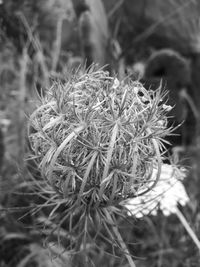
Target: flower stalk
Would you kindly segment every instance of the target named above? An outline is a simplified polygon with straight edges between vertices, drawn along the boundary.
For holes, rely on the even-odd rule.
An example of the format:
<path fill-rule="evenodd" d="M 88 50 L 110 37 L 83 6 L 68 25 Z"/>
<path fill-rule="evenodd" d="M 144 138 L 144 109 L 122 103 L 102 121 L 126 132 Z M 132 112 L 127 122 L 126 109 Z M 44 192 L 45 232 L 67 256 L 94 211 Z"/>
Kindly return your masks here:
<path fill-rule="evenodd" d="M 39 195 L 45 199 L 43 206 L 38 207 L 38 211 L 47 205 L 52 208 L 48 217 L 54 226 L 52 232 L 56 232 L 56 224 L 58 234 L 63 226 L 67 224 L 69 232 L 68 249 L 77 253 L 82 247 L 86 248 L 92 225 L 96 227 L 95 222 L 101 227 L 105 228 L 111 239 L 115 236 L 131 267 L 136 267 L 126 245 L 118 230 L 115 218 L 115 213 L 120 214 L 117 208 L 122 201 L 151 192 L 158 182 L 160 178 L 162 162 L 161 151 L 164 155 L 164 146 L 161 141 L 172 131 L 167 126 L 166 105 L 159 103 L 164 96 L 160 88 L 156 91 L 146 90 L 140 82 L 126 81 L 120 82 L 102 70 L 96 70 L 92 68 L 83 74 L 76 74 L 70 77 L 63 83 L 56 81 L 41 99 L 41 104 L 30 117 L 28 135 L 32 152 L 29 158 L 34 158 L 42 175 L 36 183 Z M 157 176 L 152 175 L 155 166 L 157 166 Z M 77 245 L 75 240 L 79 240 L 81 244 Z"/>

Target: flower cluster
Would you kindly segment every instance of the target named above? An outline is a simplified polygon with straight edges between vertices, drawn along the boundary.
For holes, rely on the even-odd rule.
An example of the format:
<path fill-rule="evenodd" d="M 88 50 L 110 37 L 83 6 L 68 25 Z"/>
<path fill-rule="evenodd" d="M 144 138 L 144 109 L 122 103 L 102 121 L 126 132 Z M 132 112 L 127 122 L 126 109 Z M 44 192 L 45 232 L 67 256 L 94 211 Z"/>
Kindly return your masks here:
<path fill-rule="evenodd" d="M 47 186 L 53 188 L 59 198 L 67 199 L 74 203 L 83 203 L 92 207 L 97 205 L 104 206 L 112 204 L 137 195 L 141 188 L 145 189 L 142 194 L 152 189 L 159 179 L 162 161 L 160 153 L 164 151 L 163 138 L 171 131 L 167 127 L 167 113 L 170 107 L 163 102 L 163 96 L 160 88 L 156 91 L 146 90 L 141 83 L 130 81 L 119 82 L 116 78 L 110 77 L 108 73 L 101 70 L 96 71 L 91 70 L 83 75 L 75 75 L 64 83 L 55 82 L 42 98 L 40 106 L 34 111 L 30 118 L 29 136 L 30 144 L 43 178 L 46 182 Z M 155 178 L 152 173 L 156 165 L 158 171 Z"/>
<path fill-rule="evenodd" d="M 138 218 L 142 218 L 143 216 L 151 214 L 156 216 L 158 209 L 160 209 L 166 217 L 171 214 L 177 212 L 177 205 L 180 204 L 183 206 L 186 205 L 189 200 L 189 198 L 181 181 L 186 177 L 186 171 L 183 169 L 178 169 L 174 166 L 166 164 L 163 164 L 160 179 L 155 187 L 149 192 L 143 196 L 139 196 L 129 200 L 124 204 L 128 210 L 129 215 L 132 215 Z M 157 170 L 158 169 L 154 168 L 152 176 L 156 176 Z"/>

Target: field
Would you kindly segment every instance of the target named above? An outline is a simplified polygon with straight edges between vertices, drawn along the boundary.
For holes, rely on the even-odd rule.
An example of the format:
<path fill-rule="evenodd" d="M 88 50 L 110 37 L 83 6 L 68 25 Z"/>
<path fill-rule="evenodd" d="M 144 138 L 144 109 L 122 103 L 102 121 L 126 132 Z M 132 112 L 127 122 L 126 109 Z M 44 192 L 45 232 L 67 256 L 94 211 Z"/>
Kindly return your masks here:
<path fill-rule="evenodd" d="M 81 1 L 34 1 L 23 0 L 18 6 L 13 0 L 1 2 L 0 7 L 0 129 L 0 267 L 34 267 L 89 266 L 186 267 L 196 267 L 200 266 L 200 119 L 200 80 L 199 76 L 200 60 L 200 44 L 199 5 L 198 1 L 168 0 L 163 4 L 154 0 L 154 9 L 149 1 L 141 1 L 139 5 L 130 1 L 94 1 L 86 0 L 81 7 Z M 143 92 L 152 91 L 160 86 L 168 91 L 166 107 L 173 106 L 169 114 L 169 127 L 174 128 L 174 135 L 166 137 L 167 152 L 163 158 L 166 165 L 186 170 L 186 175 L 180 182 L 188 196 L 187 201 L 181 203 L 182 191 L 177 191 L 177 209 L 170 211 L 170 198 L 174 197 L 169 194 L 169 209 L 166 214 L 161 205 L 147 213 L 143 202 L 143 216 L 127 216 L 127 212 L 120 209 L 118 205 L 110 207 L 110 212 L 97 213 L 93 210 L 89 214 L 82 208 L 74 210 L 70 208 L 71 202 L 55 196 L 61 196 L 55 182 L 51 188 L 43 180 L 44 170 L 35 159 L 28 129 L 31 114 L 41 105 L 40 99 L 48 102 L 45 98 L 55 85 L 61 88 L 68 82 L 77 83 L 81 81 L 75 77 L 84 77 L 92 83 L 96 82 L 92 71 L 102 74 L 105 81 L 109 71 L 114 83 L 111 89 L 129 81 L 144 84 Z M 58 97 L 60 105 L 64 103 L 61 90 Z M 81 157 L 82 150 L 78 150 L 76 157 Z M 108 180 L 105 167 L 103 175 Z M 109 166 L 109 151 L 106 163 Z M 111 200 L 115 199 L 113 190 Z M 114 144 L 108 147 L 114 150 Z M 80 187 L 84 194 L 84 185 Z M 52 194 L 52 188 L 57 192 Z M 100 63 L 96 67 L 93 63 Z M 146 149 L 150 150 L 150 143 Z M 48 159 L 43 165 L 48 164 Z M 51 122 L 47 127 L 51 128 Z M 148 156 L 149 162 L 152 156 Z M 140 173 L 145 167 L 141 167 Z M 161 105 L 158 100 L 156 104 Z"/>

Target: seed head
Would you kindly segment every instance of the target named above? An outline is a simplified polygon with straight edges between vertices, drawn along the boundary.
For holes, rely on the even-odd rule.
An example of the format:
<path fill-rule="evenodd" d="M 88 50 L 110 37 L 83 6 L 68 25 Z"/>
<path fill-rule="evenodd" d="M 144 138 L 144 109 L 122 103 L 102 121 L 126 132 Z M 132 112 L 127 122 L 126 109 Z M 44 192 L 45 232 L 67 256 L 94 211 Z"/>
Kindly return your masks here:
<path fill-rule="evenodd" d="M 157 91 L 147 91 L 140 82 L 127 81 L 119 82 L 116 78 L 110 77 L 108 73 L 101 70 L 96 71 L 91 70 L 81 76 L 75 75 L 65 82 L 56 81 L 41 99 L 41 104 L 33 113 L 30 118 L 29 135 L 30 144 L 43 178 L 49 186 L 53 188 L 60 197 L 68 199 L 73 203 L 77 202 L 92 206 L 101 206 L 112 205 L 125 199 L 135 196 L 142 188 L 144 193 L 150 190 L 152 183 L 155 184 L 159 178 L 160 172 L 155 179 L 151 174 L 155 165 L 160 169 L 161 161 L 160 153 L 164 148 L 162 141 L 164 136 L 168 134 L 166 111 L 166 104 L 160 105 L 160 101 L 163 97 L 160 87 Z"/>

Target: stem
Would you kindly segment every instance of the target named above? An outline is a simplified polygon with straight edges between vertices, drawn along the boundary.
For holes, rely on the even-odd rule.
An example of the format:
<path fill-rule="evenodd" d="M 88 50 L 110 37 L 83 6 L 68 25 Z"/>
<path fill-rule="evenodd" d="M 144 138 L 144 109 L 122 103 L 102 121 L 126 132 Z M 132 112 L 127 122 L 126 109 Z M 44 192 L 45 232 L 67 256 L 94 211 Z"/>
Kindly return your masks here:
<path fill-rule="evenodd" d="M 109 146 L 107 154 L 107 156 L 103 172 L 102 182 L 107 178 L 109 169 L 112 156 L 114 148 L 114 144 L 115 145 L 118 132 L 118 124 L 116 123 L 112 131 L 112 133 Z M 104 183 L 102 183 L 102 184 L 99 191 L 99 197 L 100 201 L 104 192 L 104 189 L 106 184 Z"/>
<path fill-rule="evenodd" d="M 200 252 L 200 242 L 196 235 L 192 229 L 184 216 L 181 211 L 177 208 L 176 209 L 176 214 L 180 221 L 184 227 L 185 229 L 188 233 L 193 241 L 196 245 Z"/>
<path fill-rule="evenodd" d="M 61 15 L 58 20 L 56 27 L 56 39 L 53 46 L 52 61 L 52 71 L 56 71 L 57 66 L 59 59 L 61 48 L 62 33 L 62 29 L 64 17 L 65 16 Z"/>
<path fill-rule="evenodd" d="M 18 118 L 19 120 L 17 126 L 18 124 L 18 156 L 18 162 L 21 167 L 22 171 L 23 170 L 24 164 L 24 159 L 23 161 L 25 150 L 25 115 L 24 111 L 25 107 L 25 102 L 27 94 L 26 81 L 28 65 L 29 58 L 28 55 L 27 50 L 25 47 L 23 50 L 23 54 L 20 63 L 20 77 L 19 84 L 20 88 L 19 95 L 19 107 Z"/>
<path fill-rule="evenodd" d="M 146 190 L 142 192 L 137 194 L 137 196 L 143 195 L 152 190 L 156 185 L 160 178 L 162 169 L 162 160 L 160 152 L 158 143 L 156 139 L 154 138 L 152 138 L 152 142 L 154 147 L 157 159 L 157 173 L 156 178 L 152 185 Z M 147 129 L 147 131 L 150 135 L 151 134 L 151 130 L 149 129 Z"/>
<path fill-rule="evenodd" d="M 138 159 L 137 156 L 137 144 L 135 144 L 133 150 L 133 161 L 131 175 L 128 185 L 127 191 L 130 189 L 133 184 L 136 177 L 136 171 Z"/>
<path fill-rule="evenodd" d="M 130 267 L 136 267 L 135 263 L 134 262 L 126 245 L 118 230 L 118 229 L 112 218 L 110 214 L 107 210 L 105 210 L 106 216 L 109 222 L 112 227 L 112 229 L 114 233 L 117 238 L 117 240 L 119 243 L 121 247 L 121 248 L 123 251 L 126 258 L 129 263 Z"/>

